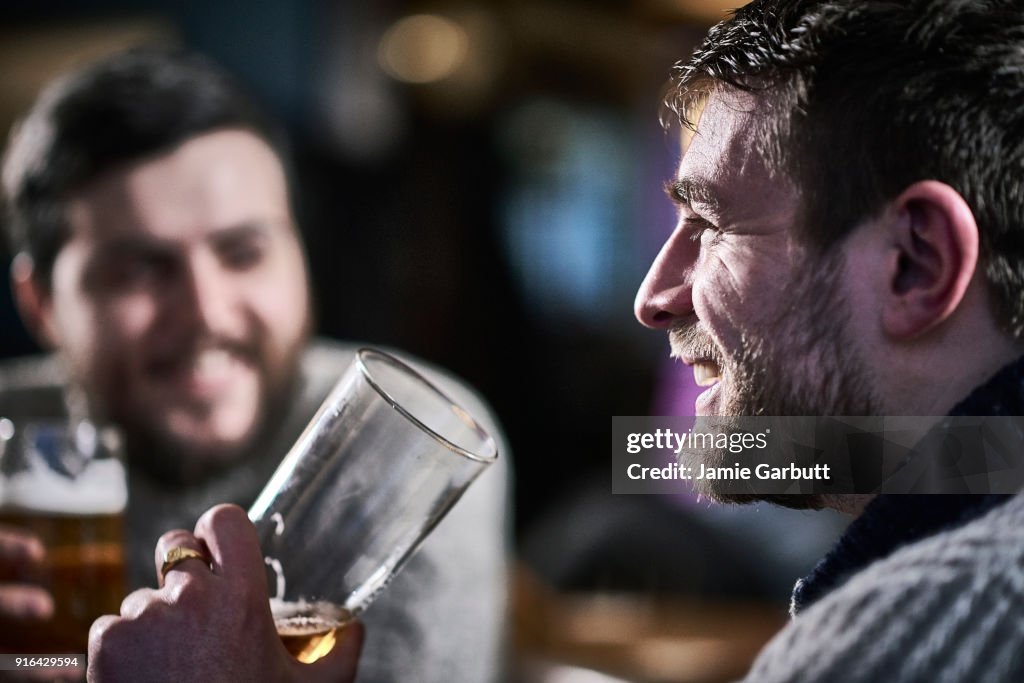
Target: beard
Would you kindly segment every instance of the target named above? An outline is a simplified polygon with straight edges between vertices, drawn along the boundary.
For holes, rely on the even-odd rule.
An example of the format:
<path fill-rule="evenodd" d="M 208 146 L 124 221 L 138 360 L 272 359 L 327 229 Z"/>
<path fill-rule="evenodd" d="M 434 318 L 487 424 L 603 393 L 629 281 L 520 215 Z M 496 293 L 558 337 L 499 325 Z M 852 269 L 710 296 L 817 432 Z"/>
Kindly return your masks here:
<path fill-rule="evenodd" d="M 185 438 L 150 416 L 131 413 L 114 422 L 122 428 L 126 455 L 132 466 L 144 471 L 151 477 L 170 487 L 188 487 L 215 476 L 245 461 L 261 445 L 265 447 L 271 438 L 277 423 L 276 416 L 284 415 L 296 381 L 297 371 L 281 377 L 270 378 L 261 376 L 261 399 L 257 405 L 252 428 L 242 438 L 227 444 L 219 443 L 212 445 Z"/>
<path fill-rule="evenodd" d="M 248 457 L 254 447 L 264 443 L 277 425 L 276 416 L 283 414 L 297 380 L 301 354 L 308 340 L 309 333 L 305 330 L 280 351 L 271 350 L 263 339 L 256 337 L 241 339 L 207 338 L 194 342 L 193 346 L 217 348 L 238 358 L 249 366 L 257 376 L 257 398 L 250 429 L 239 438 L 226 442 L 194 439 L 169 425 L 166 410 L 155 409 L 135 392 L 124 390 L 133 384 L 125 377 L 125 367 L 105 367 L 92 375 L 98 379 L 75 382 L 75 394 L 81 397 L 79 404 L 85 407 L 82 413 L 116 425 L 122 432 L 125 456 L 132 466 L 169 486 L 179 487 L 194 484 L 229 468 Z M 180 351 L 182 357 L 188 357 L 194 352 Z"/>
<path fill-rule="evenodd" d="M 729 421 L 720 418 L 734 416 L 861 416 L 877 414 L 879 404 L 848 325 L 850 307 L 841 290 L 844 258 L 838 247 L 826 253 L 808 256 L 797 275 L 779 295 L 779 300 L 789 303 L 755 329 L 740 330 L 739 348 L 727 354 L 698 322 L 676 324 L 669 333 L 673 355 L 707 359 L 718 365 L 722 395 L 720 415 L 710 419 L 713 431 L 730 431 Z M 731 493 L 722 490 L 727 483 L 720 480 L 695 480 L 697 493 L 721 502 L 745 503 L 767 501 L 796 509 L 823 508 L 825 500 L 820 495 L 782 495 Z M 681 464 L 693 467 L 701 463 L 716 468 L 735 456 L 724 449 L 679 452 Z"/>

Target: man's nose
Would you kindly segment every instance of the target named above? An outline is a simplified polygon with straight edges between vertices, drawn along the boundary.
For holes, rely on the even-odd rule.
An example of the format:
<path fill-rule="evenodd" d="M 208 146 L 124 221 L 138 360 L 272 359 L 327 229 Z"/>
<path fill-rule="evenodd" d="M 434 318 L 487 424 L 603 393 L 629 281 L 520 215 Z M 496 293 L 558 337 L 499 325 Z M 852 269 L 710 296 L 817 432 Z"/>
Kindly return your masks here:
<path fill-rule="evenodd" d="M 184 291 L 180 303 L 180 315 L 189 323 L 200 331 L 211 333 L 229 333 L 237 327 L 236 319 L 241 315 L 238 309 L 234 280 L 213 255 L 206 254 L 189 259 L 185 269 L 183 287 Z"/>
<path fill-rule="evenodd" d="M 692 288 L 693 267 L 699 254 L 700 245 L 692 240 L 681 230 L 676 230 L 664 245 L 652 265 L 638 291 L 634 306 L 635 317 L 645 326 L 656 329 L 667 329 L 677 319 L 693 314 Z"/>

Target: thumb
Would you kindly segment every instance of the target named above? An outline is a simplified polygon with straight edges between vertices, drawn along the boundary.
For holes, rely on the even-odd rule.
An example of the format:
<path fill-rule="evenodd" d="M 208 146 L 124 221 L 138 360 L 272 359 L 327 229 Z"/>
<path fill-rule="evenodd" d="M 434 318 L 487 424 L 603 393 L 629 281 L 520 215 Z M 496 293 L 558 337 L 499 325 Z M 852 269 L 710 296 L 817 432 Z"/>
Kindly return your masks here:
<path fill-rule="evenodd" d="M 296 678 L 306 683 L 350 683 L 355 680 L 359 658 L 364 638 L 364 627 L 360 621 L 352 621 L 336 632 L 337 642 L 331 651 L 324 657 L 311 664 L 294 663 L 299 669 L 301 678 Z"/>

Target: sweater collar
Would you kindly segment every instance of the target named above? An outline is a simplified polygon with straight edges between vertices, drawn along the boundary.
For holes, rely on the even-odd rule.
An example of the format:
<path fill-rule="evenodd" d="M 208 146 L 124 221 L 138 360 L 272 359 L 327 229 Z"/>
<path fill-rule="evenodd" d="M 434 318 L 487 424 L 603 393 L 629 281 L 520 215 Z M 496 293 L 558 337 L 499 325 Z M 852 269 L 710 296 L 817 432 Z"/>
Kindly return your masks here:
<path fill-rule="evenodd" d="M 976 389 L 950 411 L 950 415 L 955 416 L 1013 416 L 1024 415 L 1024 356 L 1003 368 L 987 381 Z"/>
<path fill-rule="evenodd" d="M 871 501 L 860 516 L 852 522 L 833 548 L 807 576 L 797 582 L 793 592 L 790 610 L 793 616 L 844 583 L 852 574 L 904 546 L 941 532 L 961 526 L 982 516 L 1011 497 L 1007 495 L 880 495 Z M 1024 356 L 1005 367 L 953 408 L 950 415 L 1024 415 Z"/>
<path fill-rule="evenodd" d="M 923 495 L 881 495 L 872 500 L 859 517 L 852 522 L 833 548 L 813 569 L 810 574 L 797 582 L 792 595 L 790 611 L 795 615 L 841 585 L 853 574 L 875 561 L 889 555 L 901 547 L 949 529 L 956 528 L 980 517 L 1013 496 L 1003 495 Z"/>

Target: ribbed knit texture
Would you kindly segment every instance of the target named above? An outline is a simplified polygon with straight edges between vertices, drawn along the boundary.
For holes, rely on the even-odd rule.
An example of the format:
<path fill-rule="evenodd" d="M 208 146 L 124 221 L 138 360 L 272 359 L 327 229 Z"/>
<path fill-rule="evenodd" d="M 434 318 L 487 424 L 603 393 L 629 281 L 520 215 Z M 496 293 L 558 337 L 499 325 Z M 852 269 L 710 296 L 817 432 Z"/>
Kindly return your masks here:
<path fill-rule="evenodd" d="M 797 616 L 762 652 L 745 680 L 761 682 L 803 682 L 855 683 L 859 682 L 1002 683 L 1024 681 L 1024 497 L 1019 496 L 965 527 L 910 545 L 853 576 L 848 582 Z"/>
<path fill-rule="evenodd" d="M 899 496 L 876 499 L 851 527 L 827 558 L 794 590 L 794 619 L 762 652 L 744 680 L 751 683 L 854 683 L 883 681 L 897 683 L 1024 683 L 1024 494 L 1017 494 L 1005 502 L 997 496 Z M 1010 364 L 954 408 L 953 415 L 1024 415 L 1024 361 Z"/>
<path fill-rule="evenodd" d="M 885 557 L 901 547 L 939 533 L 963 526 L 1014 497 L 1009 495 L 919 495 L 888 495 L 876 497 L 858 518 L 852 522 L 831 551 L 817 564 L 809 575 L 797 582 L 793 591 L 790 612 L 794 617 L 818 600 L 844 583 L 848 578 L 877 560 Z"/>

